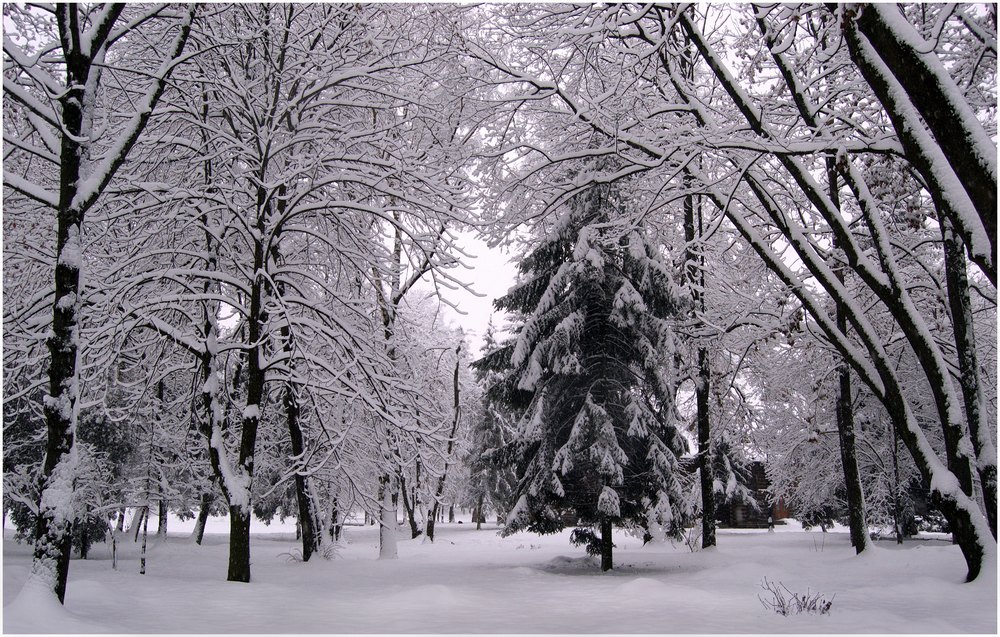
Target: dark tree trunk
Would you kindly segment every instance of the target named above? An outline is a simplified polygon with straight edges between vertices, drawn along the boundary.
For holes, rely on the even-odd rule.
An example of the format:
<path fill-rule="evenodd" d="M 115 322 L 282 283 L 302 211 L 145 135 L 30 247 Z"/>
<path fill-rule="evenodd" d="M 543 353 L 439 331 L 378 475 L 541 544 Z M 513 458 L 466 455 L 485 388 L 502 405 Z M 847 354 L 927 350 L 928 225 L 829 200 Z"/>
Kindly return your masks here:
<path fill-rule="evenodd" d="M 453 376 L 453 410 L 454 416 L 450 435 L 448 440 L 444 470 L 439 478 L 434 498 L 434 504 L 427 523 L 426 535 L 427 539 L 433 542 L 434 538 L 434 521 L 440 509 L 440 501 L 444 491 L 449 463 L 452 454 L 455 437 L 460 418 L 460 396 L 459 373 L 461 362 L 461 342 L 456 348 L 456 361 Z M 451 518 L 454 522 L 454 510 L 452 504 Z"/>
<path fill-rule="evenodd" d="M 230 537 L 229 548 L 228 581 L 243 582 L 250 582 L 250 508 L 239 506 L 229 506 L 230 522 Z"/>
<path fill-rule="evenodd" d="M 421 532 L 415 518 L 415 501 L 412 506 L 407 495 L 407 488 L 405 478 L 400 472 L 399 476 L 400 490 L 402 498 L 404 509 L 411 531 L 411 539 L 417 538 Z"/>
<path fill-rule="evenodd" d="M 845 362 L 840 365 L 838 372 L 839 381 L 836 402 L 836 415 L 842 464 L 845 480 L 851 541 L 857 553 L 861 553 L 868 546 L 869 540 L 866 521 L 864 496 L 856 454 L 856 446 L 850 375 L 850 366 Z M 839 303 L 837 321 L 841 331 L 846 331 L 846 321 L 843 316 L 845 310 Z"/>
<path fill-rule="evenodd" d="M 340 522 L 338 504 L 336 500 L 335 500 L 332 507 L 329 533 L 334 541 L 339 542 L 342 530 L 342 526 Z"/>
<path fill-rule="evenodd" d="M 606 517 L 601 520 L 601 570 L 606 572 L 613 569 L 613 564 L 612 520 Z"/>
<path fill-rule="evenodd" d="M 201 493 L 200 500 L 200 506 L 198 515 L 193 533 L 196 544 L 201 545 L 203 540 L 205 529 L 210 513 L 212 503 L 214 499 L 213 495 L 209 492 Z"/>
<path fill-rule="evenodd" d="M 716 508 L 711 441 L 711 423 L 709 409 L 710 383 L 711 377 L 708 350 L 699 343 L 696 352 L 698 372 L 696 382 L 696 418 L 698 449 L 697 455 L 698 459 L 702 512 L 702 549 L 716 545 Z M 696 326 L 703 328 L 698 313 L 705 311 L 705 265 L 700 246 L 696 244 L 702 237 L 702 223 L 700 205 L 696 203 L 695 195 L 687 194 L 683 202 L 684 218 L 683 225 L 686 245 L 685 262 L 685 277 L 691 292 L 693 304 L 692 315 Z M 684 51 L 677 61 L 684 76 L 691 81 L 694 77 L 695 52 L 687 42 Z M 695 181 L 689 174 L 683 179 L 687 187 L 692 187 Z"/>
<path fill-rule="evenodd" d="M 318 550 L 322 542 L 322 536 L 320 530 L 320 522 L 308 476 L 299 471 L 295 476 L 296 497 L 302 534 L 302 559 L 307 562 L 313 553 Z M 305 447 L 304 438 L 299 419 L 300 409 L 294 386 L 291 380 L 286 380 L 283 402 L 290 438 L 293 457 L 300 463 L 305 461 Z M 287 322 L 280 329 L 284 350 L 292 361 L 293 357 L 293 336 Z M 278 213 L 283 216 L 287 205 L 286 190 L 283 186 L 278 189 Z M 278 283 L 278 293 L 283 296 L 285 292 L 284 283 Z M 280 254 L 275 246 L 274 251 L 274 260 L 279 262 Z M 289 362 L 290 368 L 294 372 L 295 362 Z"/>
<path fill-rule="evenodd" d="M 121 507 L 118 512 L 118 518 L 116 522 L 116 533 L 124 533 L 124 522 L 126 514 L 126 507 Z"/>
<path fill-rule="evenodd" d="M 81 36 L 76 6 L 62 6 L 55 12 L 65 55 L 66 86 L 77 86 L 79 90 L 65 91 L 59 99 L 63 133 L 60 137 L 59 199 L 56 214 L 56 256 L 51 328 L 46 343 L 50 357 L 48 371 L 48 396 L 42 407 L 48 431 L 40 490 L 43 505 L 36 519 L 32 572 L 49 578 L 54 570 L 54 591 L 60 602 L 64 602 L 72 541 L 72 522 L 56 508 L 44 507 L 45 492 L 58 477 L 53 476 L 56 468 L 73 447 L 75 432 L 73 417 L 78 396 L 76 392 L 77 358 L 78 302 L 84 211 L 73 205 L 80 176 L 83 150 L 80 144 L 84 120 L 85 89 L 92 62 L 83 51 L 75 50 Z M 60 476 L 67 489 L 73 476 Z"/>
<path fill-rule="evenodd" d="M 299 471 L 295 476 L 296 497 L 298 508 L 298 520 L 301 528 L 302 554 L 303 561 L 308 561 L 313 553 L 318 550 L 321 543 L 318 521 L 315 514 L 313 498 L 308 478 Z M 286 388 L 284 399 L 287 424 L 291 441 L 292 455 L 300 462 L 305 453 L 303 436 L 299 421 L 299 410 L 297 401 L 294 395 L 294 391 L 289 384 Z"/>
<path fill-rule="evenodd" d="M 714 488 L 713 461 L 711 450 L 711 436 L 709 410 L 710 372 L 707 349 L 699 348 L 697 353 L 698 361 L 698 376 L 696 390 L 698 447 L 702 509 L 702 548 L 716 546 L 716 508 Z"/>
<path fill-rule="evenodd" d="M 255 277 L 250 287 L 250 299 L 247 320 L 247 343 L 251 345 L 247 352 L 246 408 L 243 415 L 238 460 L 235 469 L 246 478 L 245 492 L 239 496 L 246 501 L 233 502 L 231 493 L 227 495 L 230 514 L 230 551 L 227 581 L 250 582 L 250 550 L 251 486 L 254 473 L 254 464 L 257 433 L 264 400 L 265 373 L 260 364 L 264 331 L 268 318 L 264 303 L 264 292 L 261 277 Z M 257 195 L 257 237 L 265 237 L 267 232 L 264 209 L 267 205 L 267 192 L 259 187 Z M 254 249 L 254 272 L 264 271 L 266 259 L 261 239 L 256 239 Z M 260 179 L 263 184 L 265 176 L 261 174 Z"/>
<path fill-rule="evenodd" d="M 449 505 L 448 514 L 448 519 L 449 523 L 454 523 L 455 521 L 455 508 L 454 504 Z"/>
<path fill-rule="evenodd" d="M 476 526 L 477 530 L 481 530 L 481 526 L 484 521 L 483 511 L 484 501 L 484 494 L 480 492 L 475 510 L 476 514 Z"/>
<path fill-rule="evenodd" d="M 80 552 L 80 558 L 86 560 L 88 555 L 90 546 L 90 541 L 86 523 L 86 518 L 79 520 L 80 544 L 81 547 Z"/>
<path fill-rule="evenodd" d="M 428 517 L 426 524 L 425 537 L 432 542 L 434 541 L 435 526 L 440 506 L 436 500 Z"/>
<path fill-rule="evenodd" d="M 964 251 L 960 237 L 956 234 L 952 221 L 945 215 L 940 215 L 939 223 L 943 241 L 948 295 L 959 365 L 959 378 L 970 436 L 977 459 L 976 467 L 982 488 L 987 520 L 995 540 L 997 536 L 997 478 L 996 453 L 985 418 L 985 413 L 976 350 L 976 342 Z"/>
<path fill-rule="evenodd" d="M 145 506 L 140 508 L 133 519 L 134 535 L 134 543 L 138 541 L 142 526 L 142 523 L 148 515 L 148 507 Z"/>
<path fill-rule="evenodd" d="M 857 458 L 855 428 L 851 382 L 851 373 L 849 361 L 841 359 L 838 370 L 838 381 L 835 410 L 842 467 L 844 473 L 851 543 L 858 555 L 869 546 L 870 539 L 868 533 L 864 495 Z M 838 176 L 835 159 L 827 157 L 826 164 L 830 199 L 834 206 L 840 207 Z M 844 334 L 848 334 L 848 307 L 838 299 L 835 304 L 837 329 Z M 833 272 L 841 284 L 845 281 L 844 268 L 833 266 Z M 835 239 L 834 246 L 839 248 L 839 241 Z"/>
<path fill-rule="evenodd" d="M 158 522 L 157 537 L 166 537 L 167 533 L 168 517 L 168 511 L 167 502 L 161 498 L 158 504 Z"/>
<path fill-rule="evenodd" d="M 149 510 L 147 505 L 144 510 L 145 512 L 143 517 L 142 530 L 142 542 L 140 552 L 140 574 L 144 575 L 146 571 L 147 540 L 148 538 L 148 528 Z"/>

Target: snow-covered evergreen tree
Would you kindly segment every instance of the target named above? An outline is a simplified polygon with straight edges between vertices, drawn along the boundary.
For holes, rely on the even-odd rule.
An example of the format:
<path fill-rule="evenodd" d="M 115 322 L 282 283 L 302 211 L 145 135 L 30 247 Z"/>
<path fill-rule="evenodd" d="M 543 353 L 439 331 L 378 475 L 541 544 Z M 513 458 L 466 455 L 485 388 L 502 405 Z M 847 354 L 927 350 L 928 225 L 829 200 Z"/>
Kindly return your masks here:
<path fill-rule="evenodd" d="M 520 264 L 521 279 L 495 306 L 521 316 L 516 339 L 510 344 L 506 375 L 500 384 L 507 387 L 508 407 L 521 412 L 515 456 L 518 478 L 516 502 L 507 519 L 507 533 L 527 528 L 542 533 L 562 530 L 569 515 L 585 527 L 599 526 L 600 538 L 585 530 L 577 536 L 589 540 L 589 552 L 601 554 L 603 571 L 612 568 L 611 530 L 614 525 L 674 531 L 687 516 L 677 459 L 686 449 L 674 416 L 674 341 L 669 319 L 678 311 L 674 280 L 659 250 L 633 228 L 622 232 L 614 223 L 624 205 L 618 189 L 600 184 L 574 197 L 557 225 Z M 506 356 L 503 352 L 484 360 L 480 367 L 499 364 Z"/>

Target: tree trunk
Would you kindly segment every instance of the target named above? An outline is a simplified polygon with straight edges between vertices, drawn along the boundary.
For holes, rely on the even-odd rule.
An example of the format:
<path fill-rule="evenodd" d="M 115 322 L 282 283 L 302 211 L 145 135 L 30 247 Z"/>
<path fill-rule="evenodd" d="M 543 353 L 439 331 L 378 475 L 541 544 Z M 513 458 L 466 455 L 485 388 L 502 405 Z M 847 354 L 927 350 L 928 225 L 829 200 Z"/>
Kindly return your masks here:
<path fill-rule="evenodd" d="M 481 531 L 481 526 L 484 521 L 483 509 L 484 503 L 484 494 L 480 493 L 477 503 L 475 511 L 476 511 L 476 529 Z"/>
<path fill-rule="evenodd" d="M 711 446 L 711 425 L 709 407 L 711 373 L 707 348 L 699 344 L 696 351 L 698 372 L 696 382 L 696 412 L 699 469 L 702 511 L 702 549 L 716 545 L 716 527 L 715 522 L 716 510 L 713 462 Z M 694 195 L 688 194 L 683 200 L 685 241 L 687 245 L 685 257 L 685 271 L 687 282 L 691 290 L 693 305 L 692 314 L 697 327 L 704 329 L 697 313 L 705 311 L 704 289 L 705 283 L 704 259 L 695 243 L 701 239 L 702 229 L 700 206 L 696 206 Z M 685 74 L 692 80 L 694 70 L 692 54 L 681 59 Z M 685 179 L 685 185 L 690 187 L 694 180 L 689 175 Z"/>
<path fill-rule="evenodd" d="M 858 553 L 862 552 L 869 544 L 864 497 L 857 463 L 849 363 L 842 359 L 838 371 L 839 378 L 836 402 L 836 415 L 842 463 L 845 479 L 851 540 Z M 803 121 L 818 134 L 822 133 L 820 124 L 816 116 L 818 110 L 811 102 L 807 93 L 802 87 L 792 68 L 781 52 L 781 45 L 774 31 L 768 27 L 764 19 L 758 16 L 757 23 L 775 62 L 791 94 Z M 827 156 L 825 161 L 829 202 L 834 209 L 840 211 L 839 184 L 836 160 L 834 156 Z M 847 334 L 847 307 L 838 299 L 836 303 L 836 328 L 843 334 Z M 845 284 L 844 267 L 833 262 L 830 267 L 839 284 Z M 833 243 L 836 248 L 842 248 L 840 239 L 835 234 Z M 825 37 L 821 44 L 826 47 Z"/>
<path fill-rule="evenodd" d="M 192 534 L 196 544 L 201 545 L 203 540 L 205 529 L 210 513 L 211 506 L 214 499 L 213 495 L 209 492 L 201 493 L 201 501 L 198 515 L 194 529 Z"/>
<path fill-rule="evenodd" d="M 143 522 L 148 515 L 148 506 L 145 506 L 138 509 L 136 513 L 133 517 L 134 535 L 134 543 L 138 542 Z"/>
<path fill-rule="evenodd" d="M 456 349 L 456 361 L 453 376 L 453 421 L 446 452 L 444 470 L 439 478 L 434 497 L 434 502 L 431 515 L 428 519 L 426 533 L 427 540 L 434 541 L 434 521 L 439 510 L 441 497 L 443 496 L 450 459 L 452 454 L 455 437 L 460 419 L 460 395 L 459 374 L 461 359 L 460 353 L 462 345 L 460 342 Z M 454 522 L 454 513 L 452 504 L 451 518 Z"/>
<path fill-rule="evenodd" d="M 118 512 L 118 516 L 115 529 L 116 533 L 124 533 L 124 522 L 127 510 L 126 511 L 126 507 L 121 507 Z"/>
<path fill-rule="evenodd" d="M 928 105 L 927 97 L 940 88 L 935 80 L 929 83 L 915 82 L 901 66 L 901 59 L 913 53 L 900 50 L 898 43 L 885 52 L 878 49 L 881 43 L 888 40 L 877 33 L 879 16 L 867 9 L 861 12 L 862 19 L 843 21 L 843 31 L 850 56 L 882 104 L 896 131 L 907 159 L 922 176 L 936 206 L 941 213 L 951 217 L 956 231 L 960 234 L 969 252 L 969 257 L 996 287 L 997 228 L 996 223 L 996 175 L 990 177 L 976 159 L 971 143 L 974 138 L 961 134 L 952 138 L 939 127 L 955 113 L 948 100 L 939 102 L 938 107 L 950 112 L 944 118 L 932 117 L 939 134 L 949 138 L 947 142 L 964 149 L 955 156 L 955 147 L 951 152 L 958 163 L 952 163 L 940 141 L 928 144 L 929 138 L 916 133 L 932 123 L 918 116 L 918 104 Z M 947 177 L 953 170 L 956 177 L 960 172 L 978 173 L 969 183 L 957 178 L 954 183 Z M 923 62 L 915 59 L 912 70 L 919 73 Z M 991 145 L 988 156 L 996 158 L 996 147 Z M 957 214 L 956 211 L 974 208 L 966 214 Z M 957 192 L 956 183 L 963 192 Z"/>
<path fill-rule="evenodd" d="M 338 500 L 334 500 L 331 510 L 331 516 L 329 532 L 332 540 L 339 543 L 342 527 L 339 518 Z"/>
<path fill-rule="evenodd" d="M 455 508 L 454 504 L 450 504 L 452 505 L 449 505 L 448 514 L 448 519 L 449 523 L 454 523 L 455 521 Z"/>
<path fill-rule="evenodd" d="M 140 574 L 144 575 L 146 571 L 147 540 L 148 536 L 148 529 L 149 509 L 147 505 L 145 509 L 142 526 L 142 542 L 140 552 Z"/>
<path fill-rule="evenodd" d="M 250 582 L 250 512 L 249 507 L 237 506 L 229 506 L 230 527 L 228 575 L 228 581 L 241 582 Z"/>
<path fill-rule="evenodd" d="M 52 588 L 60 602 L 64 602 L 72 541 L 73 512 L 58 504 L 60 493 L 71 493 L 75 470 L 73 453 L 78 395 L 77 342 L 80 275 L 84 211 L 74 204 L 80 177 L 84 150 L 80 143 L 85 123 L 84 101 L 93 97 L 86 94 L 92 60 L 82 51 L 65 51 L 66 86 L 78 86 L 78 90 L 67 91 L 59 98 L 63 132 L 60 136 L 59 200 L 56 215 L 56 235 L 52 323 L 46 343 L 49 352 L 48 393 L 42 406 L 48 432 L 41 483 L 39 513 L 36 518 L 32 576 L 42 578 Z M 80 41 L 76 7 L 59 7 L 56 13 L 62 42 Z"/>
<path fill-rule="evenodd" d="M 836 416 L 839 444 L 846 490 L 851 543 L 858 555 L 870 546 L 865 508 L 865 501 L 856 452 L 856 443 L 850 365 L 848 361 L 841 359 L 838 370 L 838 382 L 836 400 Z M 828 156 L 826 162 L 829 192 L 831 203 L 839 209 L 840 203 L 836 161 Z M 837 329 L 844 335 L 848 334 L 847 306 L 838 299 L 835 305 Z M 835 266 L 831 270 L 842 285 L 845 281 L 844 268 Z M 839 248 L 839 242 L 835 237 L 834 246 Z"/>
<path fill-rule="evenodd" d="M 601 522 L 601 570 L 605 572 L 611 570 L 613 566 L 612 522 L 610 518 L 604 517 Z"/>
<path fill-rule="evenodd" d="M 301 529 L 302 551 L 302 558 L 304 562 L 308 561 L 314 552 L 318 550 L 322 541 L 314 504 L 314 500 L 309 481 L 307 476 L 297 471 L 295 478 L 296 501 L 298 506 L 298 519 Z M 291 440 L 292 456 L 300 462 L 305 453 L 304 440 L 298 417 L 299 413 L 298 404 L 290 384 L 286 389 L 284 399 L 287 424 Z"/>
<path fill-rule="evenodd" d="M 710 373 L 707 349 L 698 347 L 698 376 L 696 388 L 698 450 L 702 508 L 702 548 L 708 548 L 716 545 L 716 508 L 714 488 L 713 461 L 711 451 L 711 439 L 709 409 Z"/>
<path fill-rule="evenodd" d="M 391 488 L 392 478 L 385 474 L 380 480 L 380 485 L 379 489 L 381 502 L 380 515 L 380 546 L 379 559 L 398 559 L 396 534 L 397 530 L 396 509 L 393 505 Z"/>
<path fill-rule="evenodd" d="M 850 376 L 850 366 L 846 363 L 841 363 L 838 372 L 839 381 L 836 402 L 836 415 L 842 464 L 846 487 L 851 543 L 858 555 L 868 547 L 870 542 L 867 527 L 864 495 L 860 479 L 860 473 L 857 461 Z M 843 308 L 838 305 L 838 326 L 843 320 Z M 846 321 L 841 329 L 846 330 Z"/>
<path fill-rule="evenodd" d="M 400 491 L 402 498 L 405 514 L 411 530 L 411 539 L 417 538 L 421 532 L 416 521 L 415 512 L 415 506 L 411 506 L 410 500 L 407 495 L 407 489 L 405 479 L 401 473 L 399 475 Z"/>
<path fill-rule="evenodd" d="M 318 550 L 322 542 L 322 535 L 320 531 L 320 521 L 308 476 L 301 471 L 295 473 L 296 498 L 298 507 L 298 517 L 301 524 L 302 558 L 304 562 L 308 561 L 313 553 Z M 296 462 L 301 463 L 305 461 L 305 449 L 304 438 L 299 420 L 299 406 L 292 380 L 286 380 L 283 402 L 290 437 L 292 454 Z M 289 361 L 293 361 L 293 336 L 287 322 L 280 329 L 284 352 L 289 356 Z M 286 204 L 285 187 L 279 187 L 278 213 L 283 215 Z M 278 283 L 278 293 L 283 296 L 285 292 L 284 283 Z M 290 367 L 293 373 L 295 368 L 294 362 L 289 362 Z"/>
<path fill-rule="evenodd" d="M 426 523 L 425 536 L 429 541 L 433 542 L 434 538 L 436 521 L 438 517 L 440 509 L 440 504 L 435 500 Z"/>
<path fill-rule="evenodd" d="M 987 520 L 995 540 L 997 536 L 997 479 L 996 450 L 985 419 L 988 412 L 982 390 L 976 346 L 976 341 L 964 251 L 961 239 L 954 230 L 953 223 L 947 215 L 940 215 L 939 222 L 944 246 L 947 287 L 959 365 L 959 379 L 971 441 L 977 459 L 976 468 L 981 484 Z"/>
<path fill-rule="evenodd" d="M 80 543 L 81 548 L 80 551 L 80 558 L 86 560 L 89 552 L 90 542 L 86 521 L 86 517 L 85 517 L 79 521 Z"/>
<path fill-rule="evenodd" d="M 158 505 L 158 521 L 157 536 L 160 538 L 165 538 L 167 534 L 168 516 L 168 511 L 167 502 L 160 498 Z"/>

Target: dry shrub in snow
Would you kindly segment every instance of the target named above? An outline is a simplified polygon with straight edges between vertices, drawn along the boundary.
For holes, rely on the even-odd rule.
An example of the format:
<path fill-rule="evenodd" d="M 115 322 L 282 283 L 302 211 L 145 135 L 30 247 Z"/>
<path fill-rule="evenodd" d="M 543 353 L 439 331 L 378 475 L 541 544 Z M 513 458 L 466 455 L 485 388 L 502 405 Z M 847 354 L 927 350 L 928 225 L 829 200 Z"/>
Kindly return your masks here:
<path fill-rule="evenodd" d="M 808 588 L 804 594 L 794 593 L 781 582 L 774 583 L 764 577 L 761 584 L 762 588 L 770 594 L 770 599 L 766 599 L 758 594 L 758 598 L 764 607 L 770 609 L 779 614 L 785 616 L 803 613 L 826 614 L 830 612 L 835 595 L 828 600 L 818 593 L 811 593 Z"/>

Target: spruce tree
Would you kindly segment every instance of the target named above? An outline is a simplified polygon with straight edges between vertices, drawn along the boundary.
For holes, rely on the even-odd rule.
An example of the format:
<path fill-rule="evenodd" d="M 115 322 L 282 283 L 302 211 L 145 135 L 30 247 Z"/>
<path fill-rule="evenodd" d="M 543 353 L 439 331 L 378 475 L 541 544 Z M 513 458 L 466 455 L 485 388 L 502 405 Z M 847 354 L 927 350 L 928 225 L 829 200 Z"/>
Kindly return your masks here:
<path fill-rule="evenodd" d="M 636 229 L 620 229 L 615 222 L 623 217 L 619 192 L 612 186 L 598 185 L 575 197 L 554 229 L 519 263 L 520 281 L 495 305 L 516 315 L 516 338 L 479 362 L 479 367 L 503 372 L 501 379 L 490 389 L 489 396 L 519 417 L 513 454 L 518 480 L 506 527 L 508 533 L 524 529 L 544 533 L 555 532 L 575 520 L 580 527 L 574 534 L 575 541 L 587 543 L 590 554 L 601 554 L 602 570 L 612 569 L 612 526 L 637 527 L 676 534 L 687 516 L 678 458 L 686 449 L 674 413 L 674 338 L 669 322 L 679 311 L 680 298 L 670 270 L 658 248 Z"/>

